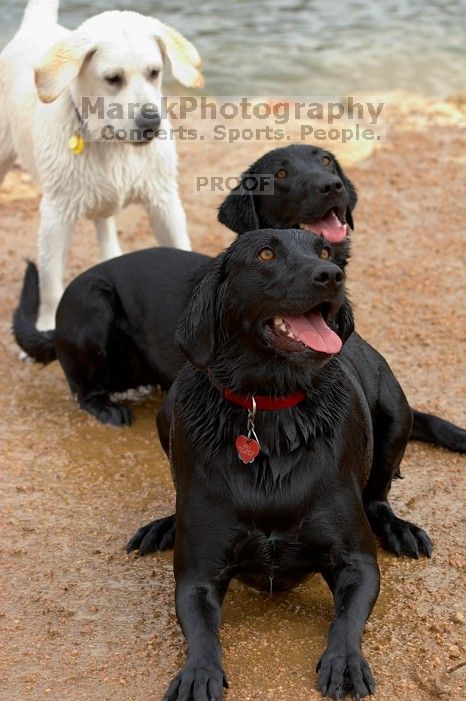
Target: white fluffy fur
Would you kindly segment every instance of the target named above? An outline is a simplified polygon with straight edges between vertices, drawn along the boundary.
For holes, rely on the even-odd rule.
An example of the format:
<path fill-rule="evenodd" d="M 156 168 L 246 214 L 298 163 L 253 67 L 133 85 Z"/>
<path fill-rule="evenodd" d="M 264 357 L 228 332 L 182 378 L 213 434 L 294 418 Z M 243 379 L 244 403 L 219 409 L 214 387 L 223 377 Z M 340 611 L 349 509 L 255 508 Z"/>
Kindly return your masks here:
<path fill-rule="evenodd" d="M 82 96 L 104 96 L 125 104 L 131 102 L 160 104 L 164 54 L 170 59 L 174 76 L 191 86 L 201 86 L 200 60 L 195 48 L 174 30 L 151 18 L 132 12 L 106 12 L 87 20 L 73 33 L 57 24 L 58 0 L 30 0 L 19 31 L 0 55 L 0 184 L 17 156 L 35 178 L 42 191 L 38 240 L 41 304 L 37 327 L 42 330 L 54 328 L 56 308 L 63 290 L 63 270 L 72 233 L 78 217 L 94 219 L 103 259 L 121 254 L 113 215 L 130 202 L 140 202 L 146 209 L 159 243 L 190 250 L 184 211 L 178 194 L 176 149 L 173 139 L 155 139 L 148 144 L 137 146 L 127 143 L 88 142 L 81 155 L 75 155 L 68 149 L 68 140 L 77 131 L 78 123 L 71 97 L 78 105 Z M 103 78 L 116 69 L 124 70 L 125 80 L 123 88 L 114 88 Z M 150 67 L 160 69 L 160 76 L 153 81 L 147 78 Z M 100 126 L 90 117 L 88 127 L 91 134 Z M 135 123 L 126 119 L 120 126 L 135 127 Z M 171 127 L 165 117 L 160 128 L 167 130 Z"/>

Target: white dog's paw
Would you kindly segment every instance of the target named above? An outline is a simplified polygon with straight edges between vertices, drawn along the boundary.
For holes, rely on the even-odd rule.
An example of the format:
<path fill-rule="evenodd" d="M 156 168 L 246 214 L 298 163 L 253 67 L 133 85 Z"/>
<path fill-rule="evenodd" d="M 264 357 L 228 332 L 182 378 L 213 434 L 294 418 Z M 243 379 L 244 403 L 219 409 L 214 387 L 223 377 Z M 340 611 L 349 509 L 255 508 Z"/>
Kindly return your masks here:
<path fill-rule="evenodd" d="M 24 350 L 21 350 L 18 357 L 20 361 L 29 363 L 33 363 L 35 362 L 33 358 L 27 354 Z"/>

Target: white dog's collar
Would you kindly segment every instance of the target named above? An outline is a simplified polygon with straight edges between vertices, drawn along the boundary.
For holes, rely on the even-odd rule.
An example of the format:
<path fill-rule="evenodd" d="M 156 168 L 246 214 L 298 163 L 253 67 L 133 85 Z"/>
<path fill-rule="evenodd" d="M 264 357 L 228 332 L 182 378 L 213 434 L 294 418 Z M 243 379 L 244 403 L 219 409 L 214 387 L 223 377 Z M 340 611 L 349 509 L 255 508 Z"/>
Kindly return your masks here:
<path fill-rule="evenodd" d="M 71 95 L 69 95 L 72 106 L 79 122 L 79 126 L 77 130 L 71 137 L 68 142 L 68 147 L 74 155 L 78 155 L 84 151 L 85 145 L 84 134 L 86 130 L 86 124 L 80 112 Z"/>

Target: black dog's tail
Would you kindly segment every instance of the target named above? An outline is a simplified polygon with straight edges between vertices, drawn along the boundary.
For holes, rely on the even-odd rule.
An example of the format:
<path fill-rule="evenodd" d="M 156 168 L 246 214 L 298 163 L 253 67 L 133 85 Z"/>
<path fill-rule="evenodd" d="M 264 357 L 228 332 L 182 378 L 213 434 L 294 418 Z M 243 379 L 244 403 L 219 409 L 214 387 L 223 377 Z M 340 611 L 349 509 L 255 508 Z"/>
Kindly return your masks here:
<path fill-rule="evenodd" d="M 35 326 L 37 319 L 40 301 L 38 270 L 34 263 L 28 262 L 21 292 L 19 304 L 13 315 L 13 331 L 16 342 L 31 358 L 40 363 L 47 364 L 56 359 L 56 355 L 54 339 L 55 331 L 38 331 Z"/>
<path fill-rule="evenodd" d="M 443 447 L 456 452 L 462 453 L 466 453 L 466 431 L 460 427 L 439 417 L 412 409 L 413 417 L 413 426 L 410 439 L 415 440 L 432 443 L 438 446 Z"/>

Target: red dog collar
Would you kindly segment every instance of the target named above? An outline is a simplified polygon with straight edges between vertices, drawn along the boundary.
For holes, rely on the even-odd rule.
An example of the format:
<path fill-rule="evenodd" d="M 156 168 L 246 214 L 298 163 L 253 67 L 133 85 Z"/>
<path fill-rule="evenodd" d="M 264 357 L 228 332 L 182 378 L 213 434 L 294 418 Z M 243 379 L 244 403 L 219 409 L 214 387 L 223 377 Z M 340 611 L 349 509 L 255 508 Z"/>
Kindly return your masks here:
<path fill-rule="evenodd" d="M 275 410 L 293 407 L 300 403 L 304 400 L 306 395 L 301 389 L 295 392 L 278 398 L 259 395 L 254 395 L 255 405 L 258 410 Z M 223 394 L 224 398 L 232 403 L 242 407 L 251 411 L 253 410 L 253 402 L 251 396 L 238 395 L 227 388 L 223 388 Z"/>

